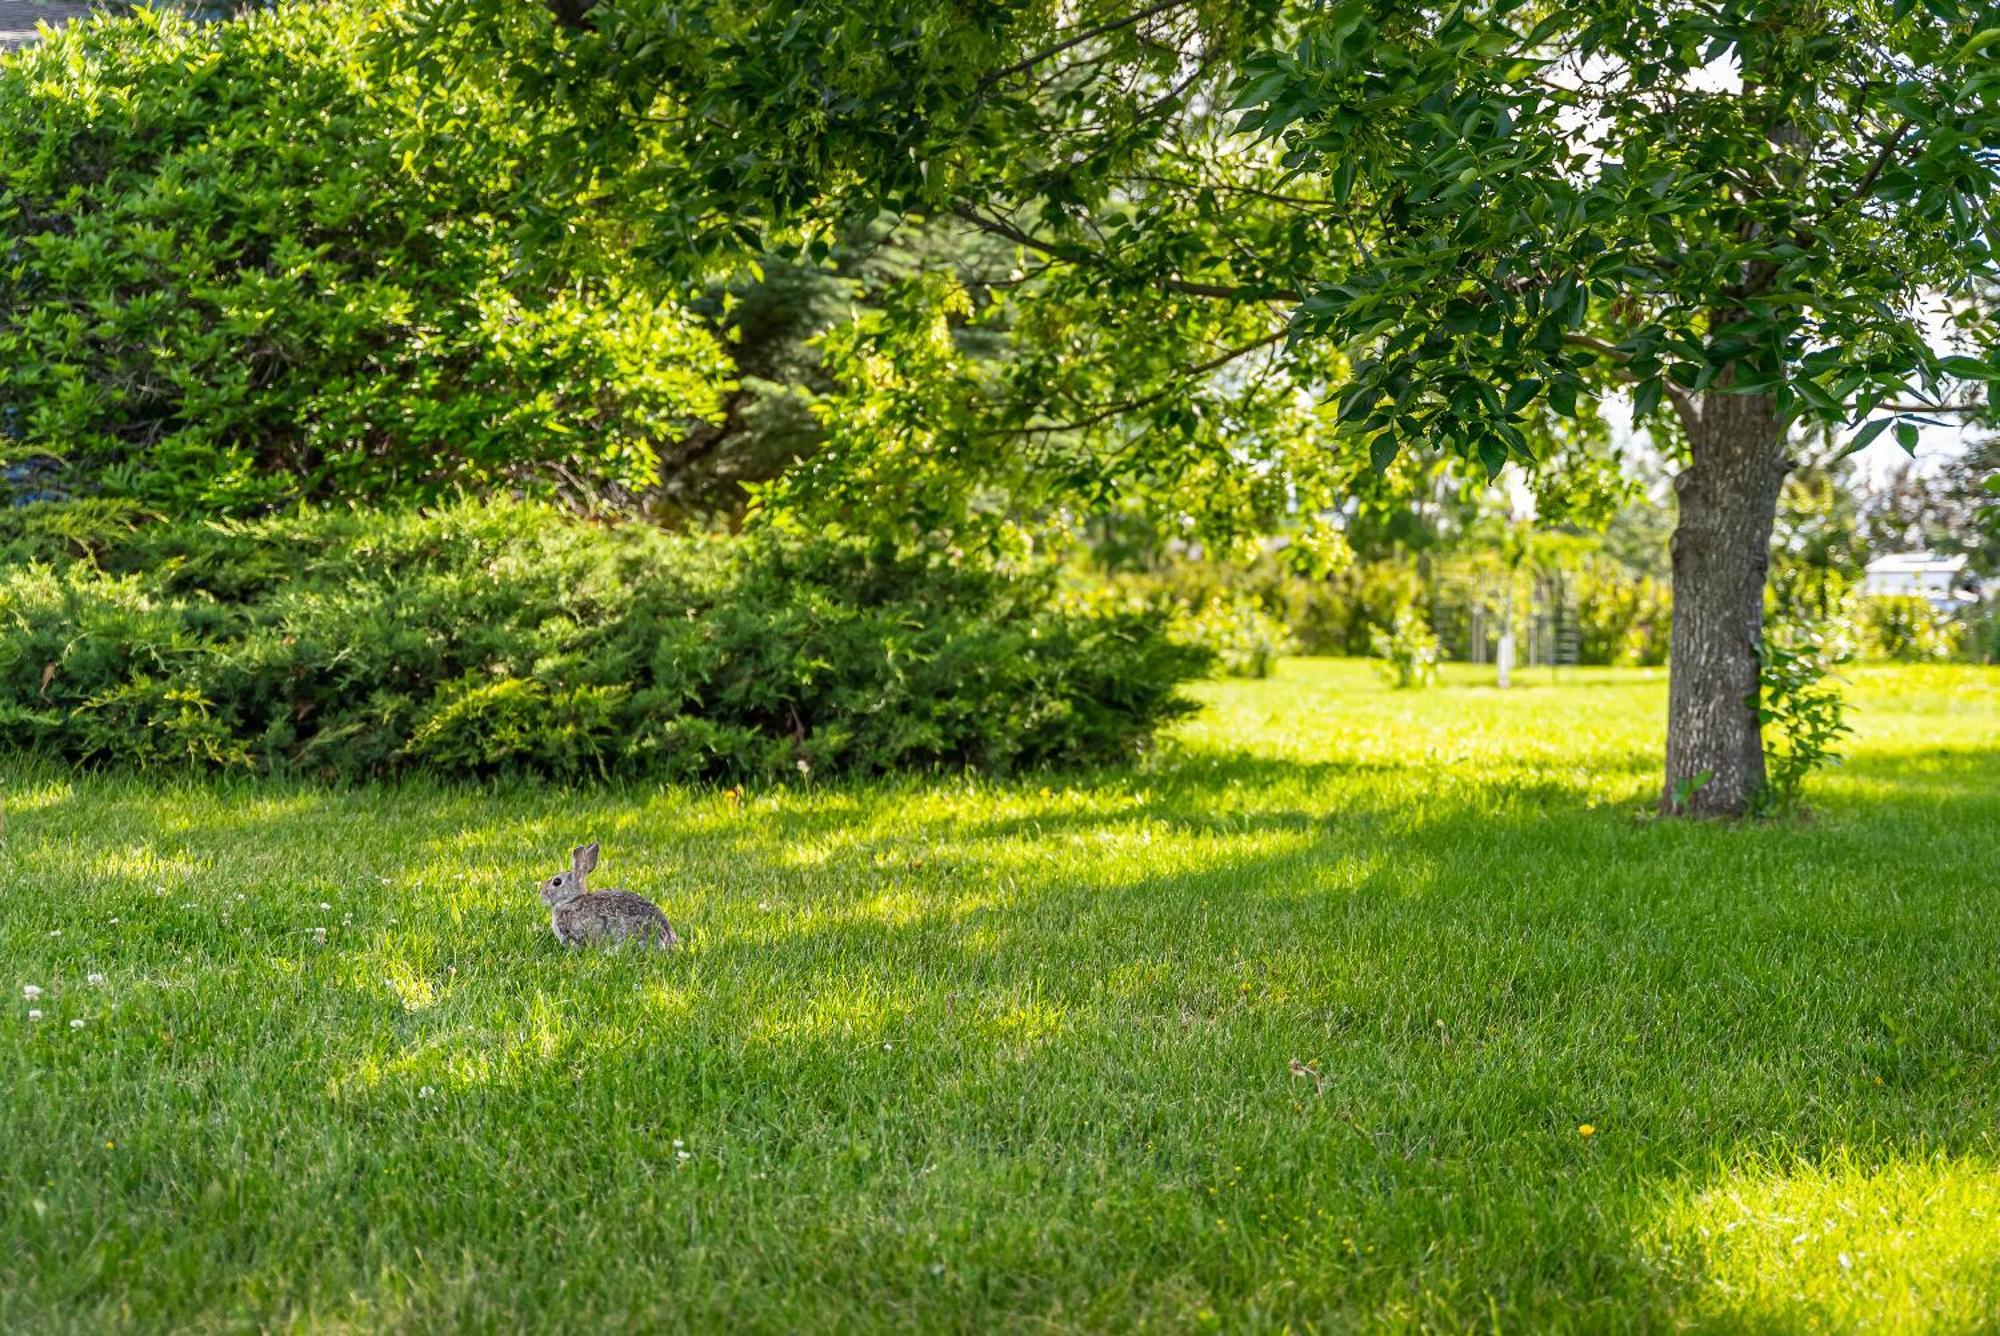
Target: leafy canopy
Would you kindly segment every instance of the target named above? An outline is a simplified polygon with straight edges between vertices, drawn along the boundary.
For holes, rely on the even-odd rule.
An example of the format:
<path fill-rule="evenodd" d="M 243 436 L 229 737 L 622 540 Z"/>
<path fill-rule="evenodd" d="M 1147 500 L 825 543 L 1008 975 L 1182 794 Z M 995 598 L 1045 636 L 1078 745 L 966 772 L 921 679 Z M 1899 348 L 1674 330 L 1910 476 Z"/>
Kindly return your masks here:
<path fill-rule="evenodd" d="M 1093 503 L 1140 479 L 1229 512 L 1339 497 L 1413 441 L 1490 473 L 1511 458 L 1552 473 L 1592 459 L 1590 403 L 1620 389 L 1673 435 L 1698 428 L 1707 395 L 1768 393 L 1781 421 L 1867 422 L 1856 444 L 1893 425 L 1900 438 L 1997 375 L 1992 324 L 1966 300 L 1993 265 L 2000 10 L 1945 1 L 1826 4 L 1635 0 L 1595 6 L 1209 3 L 771 4 L 748 0 L 571 0 L 542 15 L 478 0 L 435 0 L 430 31 L 479 34 L 451 55 L 571 113 L 548 153 L 621 179 L 657 257 L 726 264 L 732 247 L 775 244 L 812 257 L 838 222 L 865 215 L 958 224 L 1015 246 L 1018 271 L 988 288 L 923 288 L 931 316 L 881 321 L 874 365 L 962 372 L 934 339 L 1010 308 L 1005 369 L 934 395 L 921 434 L 924 467 L 1052 478 L 1056 494 Z M 1932 349 L 1941 331 L 1965 346 L 1946 356 Z"/>
<path fill-rule="evenodd" d="M 1599 6 L 1530 6 L 1504 1 L 1434 13 L 1371 3 L 1341 3 L 1301 28 L 1294 45 L 1247 59 L 1235 95 L 1245 129 L 1279 141 L 1293 170 L 1323 176 L 1356 223 L 1349 260 L 1306 292 L 1293 323 L 1298 335 L 1334 338 L 1357 355 L 1341 412 L 1380 452 L 1421 436 L 1498 461 L 1532 452 L 1519 416 L 1539 401 L 1568 416 L 1581 396 L 1628 384 L 1642 416 L 1671 399 L 1687 426 L 1699 425 L 1699 395 L 1712 390 L 1769 393 L 1781 418 L 1844 422 L 1890 408 L 1856 438 L 1861 445 L 1893 421 L 1907 444 L 1922 407 L 1947 403 L 1956 379 L 2000 379 L 1990 320 L 1967 304 L 2000 243 L 1991 209 L 2000 140 L 2000 18 L 1951 3 L 1633 3 Z M 1985 355 L 1941 357 L 1931 349 L 1926 307 L 1957 302 L 1961 333 L 1984 342 Z"/>
<path fill-rule="evenodd" d="M 399 39 L 398 5 L 288 5 L 232 23 L 204 24 L 149 10 L 77 24 L 0 62 L 0 413 L 0 462 L 46 471 L 176 512 L 227 513 L 334 496 L 441 495 L 464 487 L 647 486 L 657 477 L 657 445 L 714 412 L 730 369 L 720 342 L 666 289 L 636 273 L 621 222 L 584 204 L 590 181 L 529 180 L 524 170 L 558 113 L 530 124 L 499 88 L 436 89 L 382 59 L 383 44 Z M 570 240 L 559 255 L 527 257 L 522 242 L 530 218 L 561 221 Z"/>

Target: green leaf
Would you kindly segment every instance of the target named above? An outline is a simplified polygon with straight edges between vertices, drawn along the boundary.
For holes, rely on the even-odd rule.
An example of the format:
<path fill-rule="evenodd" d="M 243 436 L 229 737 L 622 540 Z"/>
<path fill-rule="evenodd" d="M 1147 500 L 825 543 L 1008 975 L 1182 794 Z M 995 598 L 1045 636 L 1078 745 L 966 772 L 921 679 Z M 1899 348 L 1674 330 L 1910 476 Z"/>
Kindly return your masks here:
<path fill-rule="evenodd" d="M 1644 382 L 1637 387 L 1634 396 L 1634 414 L 1636 418 L 1643 418 L 1653 413 L 1660 403 L 1664 393 L 1664 385 L 1657 377 Z"/>
<path fill-rule="evenodd" d="M 1954 59 L 1960 62 L 1967 62 L 1990 46 L 2000 42 L 2000 28 L 1989 28 L 1974 34 L 1955 54 Z"/>
<path fill-rule="evenodd" d="M 1839 452 L 1837 458 L 1844 458 L 1865 449 L 1896 420 L 1892 418 L 1882 418 L 1865 424 Z"/>
<path fill-rule="evenodd" d="M 1562 417 L 1573 418 L 1576 414 L 1577 387 L 1574 381 L 1565 378 L 1551 382 L 1548 392 L 1548 401 L 1552 410 Z"/>

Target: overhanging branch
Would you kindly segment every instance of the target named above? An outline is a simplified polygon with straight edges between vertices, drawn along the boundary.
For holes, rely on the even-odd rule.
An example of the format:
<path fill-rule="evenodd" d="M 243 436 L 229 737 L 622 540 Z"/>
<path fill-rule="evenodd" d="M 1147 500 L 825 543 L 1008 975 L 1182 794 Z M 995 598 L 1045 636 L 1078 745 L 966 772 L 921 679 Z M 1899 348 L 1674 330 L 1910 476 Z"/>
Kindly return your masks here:
<path fill-rule="evenodd" d="M 1001 237 L 1052 260 L 1109 271 L 1113 266 L 1104 254 L 1081 245 L 1053 242 L 1037 237 L 1004 218 L 987 216 L 969 205 L 954 205 L 949 211 L 956 217 L 990 234 Z M 1146 279 L 1147 284 L 1169 292 L 1220 300 L 1269 303 L 1280 295 L 1264 285 L 1215 283 L 1183 278 L 1176 275 L 1162 275 Z"/>
<path fill-rule="evenodd" d="M 1253 341 L 1227 349 L 1215 356 L 1200 363 L 1184 368 L 1175 375 L 1175 382 L 1150 393 L 1095 407 L 1084 417 L 1065 422 L 1033 425 L 1015 429 L 1022 434 L 1054 434 L 1088 429 L 1123 414 L 1137 411 L 1159 402 L 1173 393 L 1179 384 L 1219 369 L 1227 364 L 1280 341 L 1286 337 L 1289 329 L 1281 328 Z"/>
<path fill-rule="evenodd" d="M 981 91 L 1016 75 L 1025 73 L 1057 55 L 1094 38 L 1135 25 L 1164 12 L 1185 7 L 1192 0 L 1160 0 L 1154 4 L 1138 12 L 1090 26 L 1053 45 L 1031 54 L 1009 65 L 982 77 L 977 88 Z"/>
<path fill-rule="evenodd" d="M 1627 364 L 1629 359 L 1614 346 L 1600 339 L 1583 334 L 1570 334 L 1565 337 L 1566 343 L 1592 351 L 1609 362 L 1614 375 L 1624 382 L 1634 384 L 1641 383 L 1641 379 L 1630 371 Z M 1693 396 L 1670 380 L 1664 378 L 1660 381 L 1666 396 L 1673 404 L 1682 421 L 1682 425 L 1691 432 L 1698 428 L 1700 421 L 1699 407 Z"/>

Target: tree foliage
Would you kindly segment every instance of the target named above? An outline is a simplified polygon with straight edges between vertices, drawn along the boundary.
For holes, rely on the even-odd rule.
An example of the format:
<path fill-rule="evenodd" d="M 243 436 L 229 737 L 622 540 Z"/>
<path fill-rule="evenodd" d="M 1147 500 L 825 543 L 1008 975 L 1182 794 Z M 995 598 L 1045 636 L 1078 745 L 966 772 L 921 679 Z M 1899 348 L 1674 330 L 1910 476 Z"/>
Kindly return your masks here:
<path fill-rule="evenodd" d="M 1297 324 L 1356 350 L 1355 375 L 1342 394 L 1342 416 L 1379 451 L 1410 439 L 1434 440 L 1497 462 L 1533 451 L 1516 418 L 1539 401 L 1567 417 L 1580 399 L 1626 385 L 1642 417 L 1667 404 L 1692 428 L 1712 393 L 1769 393 L 1781 419 L 1842 423 L 1890 410 L 1855 438 L 1860 445 L 1891 424 L 1909 439 L 1922 406 L 1948 402 L 1958 381 L 1999 379 L 1989 319 L 1969 302 L 2000 241 L 1990 210 L 2000 127 L 2000 72 L 1974 9 L 1950 4 L 1635 4 L 1542 8 L 1503 3 L 1432 13 L 1356 2 L 1334 6 L 1291 47 L 1249 60 L 1237 92 L 1245 128 L 1279 139 L 1295 168 L 1327 176 L 1337 197 L 1377 225 L 1356 235 L 1354 261 L 1305 295 Z M 1939 356 L 1926 336 L 1924 306 L 1958 298 L 1961 332 L 1985 341 L 1982 355 Z"/>
<path fill-rule="evenodd" d="M 664 157 L 685 189 L 641 190 L 657 249 L 713 256 L 744 235 L 783 235 L 811 254 L 835 219 L 868 214 L 953 220 L 1017 246 L 1025 279 L 1010 375 L 975 400 L 982 430 L 1006 430 L 1069 486 L 1169 474 L 1208 498 L 1246 487 L 1239 464 L 1313 494 L 1352 483 L 1325 463 L 1328 423 L 1299 402 L 1338 393 L 1338 426 L 1376 466 L 1410 443 L 1485 466 L 1549 461 L 1550 423 L 1615 390 L 1675 438 L 1710 394 L 1771 393 L 1781 419 L 1865 424 L 1857 445 L 1888 429 L 1911 441 L 1919 421 L 1997 375 L 1990 318 L 1964 299 L 1993 271 L 1997 17 L 1975 6 L 1933 3 L 1529 5 L 1507 0 L 1445 8 L 1380 4 L 896 6 L 611 0 L 558 7 L 561 20 L 490 28 L 489 50 L 528 96 L 585 102 L 622 129 L 624 152 L 655 170 Z M 1933 306 L 1951 309 L 1962 351 L 1932 349 Z M 445 27 L 485 8 L 479 0 L 438 0 L 431 13 Z M 606 162 L 607 149 L 570 139 L 557 149 Z"/>
<path fill-rule="evenodd" d="M 58 459 L 72 481 L 183 512 L 237 512 L 327 496 L 438 495 L 463 487 L 648 486 L 658 478 L 658 447 L 717 410 L 730 368 L 719 338 L 653 280 L 639 281 L 618 220 L 584 209 L 588 180 L 523 188 L 523 166 L 549 123 L 527 123 L 499 89 L 429 87 L 414 73 L 387 71 L 381 44 L 396 37 L 395 6 L 289 5 L 233 23 L 197 24 L 166 10 L 83 22 L 0 63 L 0 404 L 0 452 L 9 461 Z M 529 211 L 564 220 L 571 239 L 559 257 L 526 256 L 522 228 Z"/>

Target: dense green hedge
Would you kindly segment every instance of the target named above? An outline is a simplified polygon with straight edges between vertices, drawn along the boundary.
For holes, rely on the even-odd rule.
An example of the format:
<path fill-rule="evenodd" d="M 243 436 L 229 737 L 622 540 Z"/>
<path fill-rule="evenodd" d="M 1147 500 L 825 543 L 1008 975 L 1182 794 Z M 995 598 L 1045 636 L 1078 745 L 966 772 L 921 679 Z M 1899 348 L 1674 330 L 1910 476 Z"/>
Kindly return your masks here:
<path fill-rule="evenodd" d="M 302 498 L 439 497 L 494 485 L 644 488 L 656 478 L 659 446 L 718 412 L 729 359 L 713 332 L 634 274 L 627 241 L 594 214 L 590 179 L 548 180 L 529 151 L 533 126 L 490 88 L 434 85 L 381 59 L 401 34 L 397 0 L 287 5 L 236 22 L 197 24 L 165 8 L 85 21 L 0 60 L 0 461 L 47 484 L 49 459 L 72 491 L 135 497 L 173 513 L 244 514 Z M 522 255 L 517 237 L 526 216 L 556 218 L 568 240 L 561 251 Z"/>
<path fill-rule="evenodd" d="M 1174 687 L 1206 666 L 1205 654 L 1170 643 L 1159 615 L 1061 611 L 1047 573 L 1007 574 L 938 556 L 796 539 L 675 538 L 643 526 L 598 526 L 531 503 L 464 504 L 425 514 L 324 513 L 262 521 L 134 525 L 116 506 L 85 502 L 0 513 L 0 747 L 41 750 L 75 762 L 239 768 L 337 778 L 425 771 L 459 777 L 521 772 L 568 778 L 773 779 L 966 766 L 992 771 L 1126 758 L 1187 707 Z"/>

